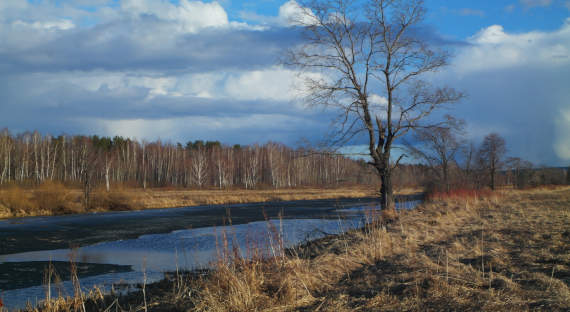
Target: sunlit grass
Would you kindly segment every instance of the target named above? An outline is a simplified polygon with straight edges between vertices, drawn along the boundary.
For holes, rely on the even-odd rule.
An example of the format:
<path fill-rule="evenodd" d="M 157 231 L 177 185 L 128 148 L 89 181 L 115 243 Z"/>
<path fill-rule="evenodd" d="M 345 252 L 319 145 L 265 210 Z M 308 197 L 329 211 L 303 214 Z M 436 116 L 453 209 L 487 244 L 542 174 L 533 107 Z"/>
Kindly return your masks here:
<path fill-rule="evenodd" d="M 208 274 L 202 276 L 177 274 L 163 286 L 172 295 L 155 295 L 149 291 L 148 307 L 175 307 L 179 310 L 202 311 L 323 311 L 386 310 L 390 311 L 459 310 L 514 311 L 539 309 L 561 311 L 570 310 L 570 290 L 568 277 L 570 273 L 570 230 L 570 187 L 556 187 L 521 191 L 505 190 L 483 196 L 470 194 L 429 201 L 410 211 L 401 211 L 389 218 L 372 210 L 367 215 L 368 225 L 360 229 L 310 242 L 292 249 L 283 250 L 278 228 L 273 227 L 271 244 L 261 251 L 256 244 L 247 245 L 244 258 L 241 251 L 230 248 L 231 234 L 223 234 L 219 243 L 219 257 Z M 120 299 L 107 296 L 97 302 L 101 308 L 103 303 L 124 307 Z"/>
<path fill-rule="evenodd" d="M 62 184 L 53 182 L 47 182 L 35 188 L 24 188 L 16 186 L 12 186 L 0 189 L 0 218 L 46 215 L 56 215 L 77 213 L 164 208 L 204 205 L 236 204 L 277 201 L 310 200 L 323 199 L 354 198 L 375 196 L 377 191 L 372 188 L 360 186 L 350 186 L 338 188 L 300 188 L 256 190 L 234 189 L 223 190 L 217 189 L 150 188 L 146 189 L 114 186 L 109 193 L 102 187 L 97 188 L 90 193 L 90 207 L 85 208 L 83 204 L 83 193 L 81 189 L 67 187 Z M 406 194 L 412 193 L 412 189 L 405 189 Z M 415 193 L 422 192 L 418 188 Z"/>

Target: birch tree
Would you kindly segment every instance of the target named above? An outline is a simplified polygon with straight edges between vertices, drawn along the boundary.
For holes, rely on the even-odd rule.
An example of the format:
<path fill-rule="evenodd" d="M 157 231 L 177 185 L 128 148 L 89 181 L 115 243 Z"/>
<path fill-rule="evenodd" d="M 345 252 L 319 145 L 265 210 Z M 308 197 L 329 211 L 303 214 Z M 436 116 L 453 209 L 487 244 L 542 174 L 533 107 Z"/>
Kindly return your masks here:
<path fill-rule="evenodd" d="M 191 167 L 193 180 L 196 185 L 201 188 L 205 184 L 207 176 L 207 166 L 206 149 L 200 146 L 195 149 L 191 151 L 192 162 Z"/>

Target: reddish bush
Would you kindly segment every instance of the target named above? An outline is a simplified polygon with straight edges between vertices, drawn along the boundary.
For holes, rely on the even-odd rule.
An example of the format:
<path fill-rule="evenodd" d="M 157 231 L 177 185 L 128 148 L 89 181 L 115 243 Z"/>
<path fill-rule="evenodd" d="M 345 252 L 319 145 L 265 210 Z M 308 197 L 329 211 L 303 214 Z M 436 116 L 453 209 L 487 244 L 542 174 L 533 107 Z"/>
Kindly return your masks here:
<path fill-rule="evenodd" d="M 432 201 L 436 200 L 459 199 L 478 199 L 490 197 L 494 193 L 488 189 L 454 189 L 447 192 L 434 191 L 427 194 L 427 199 Z"/>

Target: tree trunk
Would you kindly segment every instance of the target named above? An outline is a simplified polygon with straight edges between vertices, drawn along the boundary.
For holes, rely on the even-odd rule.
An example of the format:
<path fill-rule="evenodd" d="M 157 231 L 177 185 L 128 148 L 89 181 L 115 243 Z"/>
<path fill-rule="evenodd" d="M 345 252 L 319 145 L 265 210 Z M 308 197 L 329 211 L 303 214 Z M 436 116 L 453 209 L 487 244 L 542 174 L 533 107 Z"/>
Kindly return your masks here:
<path fill-rule="evenodd" d="M 106 192 L 109 192 L 110 190 L 110 183 L 109 178 L 110 164 L 108 160 L 108 156 L 106 154 L 105 156 L 105 178 L 106 188 Z"/>
<path fill-rule="evenodd" d="M 490 186 L 492 190 L 495 190 L 495 168 L 491 168 L 491 172 L 490 172 L 491 177 L 491 181 Z"/>
<path fill-rule="evenodd" d="M 395 209 L 394 200 L 392 179 L 391 178 L 391 171 L 388 163 L 383 164 L 381 163 L 376 166 L 376 168 L 381 180 L 380 196 L 382 208 L 384 210 L 390 210 Z"/>
<path fill-rule="evenodd" d="M 448 172 L 448 166 L 447 161 L 444 161 L 442 165 L 443 176 L 443 180 L 446 192 L 448 193 L 450 192 L 450 188 Z"/>
<path fill-rule="evenodd" d="M 385 210 L 391 210 L 395 209 L 393 191 L 393 187 L 391 179 L 391 174 L 384 174 L 381 178 L 382 183 L 381 190 L 381 199 L 384 211 Z"/>

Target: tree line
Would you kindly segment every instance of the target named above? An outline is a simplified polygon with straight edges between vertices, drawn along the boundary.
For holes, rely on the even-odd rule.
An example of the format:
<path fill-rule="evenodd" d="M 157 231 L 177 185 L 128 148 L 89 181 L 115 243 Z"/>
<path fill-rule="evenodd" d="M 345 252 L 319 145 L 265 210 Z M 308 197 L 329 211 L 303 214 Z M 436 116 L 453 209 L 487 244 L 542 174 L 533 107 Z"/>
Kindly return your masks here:
<path fill-rule="evenodd" d="M 485 136 L 479 145 L 466 139 L 465 122 L 447 115 L 442 126 L 416 130 L 410 142 L 405 142 L 406 149 L 410 156 L 427 165 L 427 175 L 423 183 L 427 189 L 442 192 L 449 192 L 455 189 L 474 189 L 489 188 L 493 190 L 499 187 L 507 186 L 520 189 L 542 185 L 557 185 L 570 184 L 570 168 L 551 168 L 536 166 L 530 162 L 519 157 L 507 157 L 507 144 L 504 138 L 497 133 L 491 133 Z"/>
<path fill-rule="evenodd" d="M 93 187 L 102 186 L 109 192 L 115 184 L 143 188 L 152 187 L 215 188 L 223 189 L 234 188 L 256 189 L 263 188 L 291 188 L 309 186 L 325 187 L 349 185 L 371 185 L 380 188 L 381 182 L 373 167 L 363 159 L 355 159 L 339 154 L 300 148 L 294 149 L 283 144 L 272 142 L 244 146 L 222 144 L 217 141 L 190 141 L 185 144 L 156 141 L 139 141 L 119 136 L 109 137 L 74 135 L 53 136 L 36 131 L 12 135 L 8 129 L 0 131 L 0 184 L 38 185 L 46 181 L 55 181 L 84 189 L 86 202 Z M 413 143 L 405 143 L 408 164 L 402 163 L 394 168 L 393 183 L 397 188 L 423 186 L 428 190 L 448 192 L 456 188 L 473 189 L 504 187 L 523 188 L 549 184 L 570 184 L 569 170 L 565 168 L 547 168 L 537 167 L 530 162 L 517 157 L 506 157 L 506 141 L 496 133 L 488 134 L 479 145 L 465 139 L 465 123 L 448 116 L 446 126 L 426 129 L 414 132 Z"/>
<path fill-rule="evenodd" d="M 192 141 L 185 144 L 163 142 L 159 140 L 151 142 L 135 140 L 118 136 L 108 137 L 73 135 L 52 136 L 48 134 L 43 135 L 37 131 L 13 135 L 5 128 L 0 134 L 0 183 L 39 184 L 48 180 L 83 186 L 88 193 L 93 186 L 104 185 L 108 191 L 117 183 L 142 188 L 153 187 L 230 188 L 234 187 L 250 189 L 261 188 L 288 188 L 304 186 L 332 186 L 344 184 L 375 184 L 376 180 L 365 163 L 338 154 L 319 153 L 301 148 L 295 149 L 273 142 L 243 146 L 239 145 L 228 146 L 216 141 Z"/>

